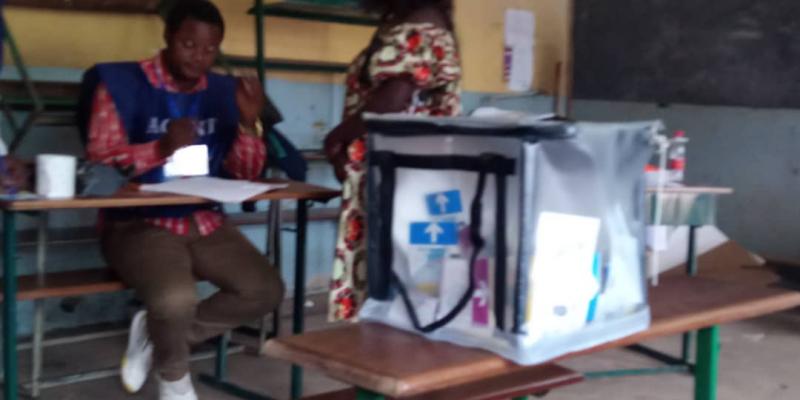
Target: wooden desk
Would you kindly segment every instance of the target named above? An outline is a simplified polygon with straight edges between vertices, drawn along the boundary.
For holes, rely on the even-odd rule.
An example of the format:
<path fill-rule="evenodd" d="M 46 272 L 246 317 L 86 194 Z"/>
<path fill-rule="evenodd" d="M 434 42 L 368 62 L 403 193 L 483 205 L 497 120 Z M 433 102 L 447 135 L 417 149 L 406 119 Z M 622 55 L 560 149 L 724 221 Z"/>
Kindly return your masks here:
<path fill-rule="evenodd" d="M 43 211 L 81 209 L 116 208 L 158 206 L 192 205 L 213 203 L 203 198 L 164 193 L 146 192 L 139 191 L 134 185 L 124 189 L 114 196 L 106 197 L 92 197 L 57 200 L 48 200 L 0 201 L 0 208 L 4 211 Z M 250 201 L 275 200 L 301 200 L 326 201 L 339 196 L 340 192 L 331 189 L 299 182 L 272 180 L 265 180 L 266 183 L 285 183 L 290 185 L 286 188 L 272 191 L 253 197 Z"/>
<path fill-rule="evenodd" d="M 429 341 L 423 337 L 378 324 L 362 323 L 268 341 L 265 346 L 265 354 L 318 370 L 332 377 L 379 395 L 396 398 L 419 396 L 469 382 L 512 373 L 524 368 L 486 351 L 461 347 L 446 343 Z M 700 330 L 697 351 L 698 362 L 695 371 L 695 400 L 711 400 L 716 398 L 716 386 L 719 357 L 719 325 L 764 315 L 800 306 L 800 292 L 678 276 L 665 278 L 659 287 L 651 289 L 650 296 L 652 323 L 648 330 L 616 341 L 559 358 L 564 359 L 624 346 L 659 337 Z"/>
<path fill-rule="evenodd" d="M 16 351 L 17 341 L 17 279 L 8 279 L 17 276 L 17 242 L 16 217 L 19 212 L 44 212 L 56 210 L 65 210 L 80 209 L 203 204 L 212 202 L 202 198 L 167 194 L 142 192 L 133 187 L 122 190 L 116 196 L 101 198 L 79 198 L 63 200 L 45 200 L 1 201 L 0 206 L 3 213 L 3 292 L 3 363 L 5 380 L 3 391 L 5 400 L 16 400 L 18 396 L 18 363 Z M 297 200 L 296 217 L 297 231 L 295 270 L 293 333 L 303 332 L 305 287 L 305 252 L 307 220 L 307 201 L 327 201 L 338 196 L 338 191 L 298 182 L 285 182 L 290 185 L 286 188 L 262 194 L 251 199 L 252 201 L 271 200 Z M 301 371 L 296 367 L 293 371 L 293 379 L 299 379 Z"/>
<path fill-rule="evenodd" d="M 733 189 L 721 187 L 693 187 L 684 186 L 680 187 L 665 187 L 661 197 L 663 211 L 661 217 L 660 225 L 677 226 L 693 226 L 714 225 L 716 221 L 717 200 L 721 196 L 734 194 Z M 653 188 L 648 188 L 647 192 L 649 199 L 647 204 L 651 223 L 655 224 L 656 212 L 657 191 Z"/>

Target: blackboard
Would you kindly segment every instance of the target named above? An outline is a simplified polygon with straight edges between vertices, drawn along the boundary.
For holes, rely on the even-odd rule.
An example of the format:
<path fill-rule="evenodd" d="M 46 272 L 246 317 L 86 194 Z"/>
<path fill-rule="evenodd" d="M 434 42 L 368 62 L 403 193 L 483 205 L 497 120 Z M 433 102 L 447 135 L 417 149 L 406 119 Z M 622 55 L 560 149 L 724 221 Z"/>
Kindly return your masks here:
<path fill-rule="evenodd" d="M 574 98 L 666 103 L 679 103 L 781 108 L 800 108 L 800 0 L 574 0 Z"/>

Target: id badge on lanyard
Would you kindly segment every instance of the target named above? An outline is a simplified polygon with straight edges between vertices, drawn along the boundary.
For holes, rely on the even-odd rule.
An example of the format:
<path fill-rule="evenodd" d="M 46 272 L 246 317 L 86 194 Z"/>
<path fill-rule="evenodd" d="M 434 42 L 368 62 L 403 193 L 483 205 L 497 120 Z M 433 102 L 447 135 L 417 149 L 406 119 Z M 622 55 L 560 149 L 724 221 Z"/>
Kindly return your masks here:
<path fill-rule="evenodd" d="M 208 146 L 204 144 L 195 144 L 177 150 L 167 161 L 164 167 L 164 173 L 165 177 L 169 178 L 193 176 L 204 176 L 209 174 L 209 153 Z M 198 94 L 191 96 L 191 100 L 184 113 L 178 105 L 178 95 L 167 91 L 164 79 L 160 68 L 156 68 L 160 88 L 165 95 L 170 119 L 174 120 L 182 118 L 191 118 L 198 119 L 202 94 Z"/>

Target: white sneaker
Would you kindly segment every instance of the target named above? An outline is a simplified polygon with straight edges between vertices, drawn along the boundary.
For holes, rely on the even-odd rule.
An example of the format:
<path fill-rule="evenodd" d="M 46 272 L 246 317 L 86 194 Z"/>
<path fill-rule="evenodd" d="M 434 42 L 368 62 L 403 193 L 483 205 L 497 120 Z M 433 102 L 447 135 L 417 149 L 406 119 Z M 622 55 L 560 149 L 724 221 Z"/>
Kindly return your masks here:
<path fill-rule="evenodd" d="M 126 352 L 122 360 L 120 372 L 121 380 L 124 387 L 128 392 L 132 394 L 140 391 L 147 379 L 152 365 L 153 351 L 153 346 L 149 339 L 147 331 L 146 316 L 146 311 L 140 311 L 133 318 L 130 328 L 128 344 Z"/>
<path fill-rule="evenodd" d="M 177 381 L 172 382 L 163 380 L 162 378 L 158 377 L 159 387 L 159 400 L 199 400 L 195 392 L 191 379 L 191 375 L 187 373 L 184 377 Z"/>

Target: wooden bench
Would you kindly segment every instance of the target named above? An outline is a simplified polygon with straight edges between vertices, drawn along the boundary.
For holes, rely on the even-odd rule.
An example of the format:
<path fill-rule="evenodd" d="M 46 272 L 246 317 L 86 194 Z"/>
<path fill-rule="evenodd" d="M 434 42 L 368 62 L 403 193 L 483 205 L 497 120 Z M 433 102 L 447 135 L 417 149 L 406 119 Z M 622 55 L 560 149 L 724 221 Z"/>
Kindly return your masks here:
<path fill-rule="evenodd" d="M 476 399 L 508 399 L 533 394 L 540 394 L 559 387 L 583 381 L 581 374 L 558 365 L 521 366 L 481 350 L 465 348 L 447 343 L 429 341 L 420 336 L 379 324 L 361 323 L 268 342 L 266 351 L 271 356 L 323 371 L 332 377 L 393 398 L 402 399 Z M 310 399 L 356 399 L 351 389 L 312 397 Z"/>
<path fill-rule="evenodd" d="M 480 379 L 473 382 L 425 393 L 421 395 L 401 398 L 404 400 L 445 400 L 449 399 L 468 400 L 504 400 L 532 395 L 542 397 L 554 389 L 583 381 L 583 376 L 577 372 L 556 364 L 548 364 L 540 366 L 525 368 L 520 368 L 517 372 L 495 377 Z M 359 389 L 353 388 L 338 391 L 303 397 L 303 400 L 352 400 L 357 398 Z"/>
<path fill-rule="evenodd" d="M 359 323 L 268 341 L 263 349 L 266 355 L 285 360 L 297 365 L 320 371 L 333 378 L 358 387 L 366 392 L 379 393 L 373 398 L 428 399 L 493 399 L 530 394 L 581 381 L 581 375 L 554 365 L 526 367 L 518 366 L 494 354 L 481 350 L 460 347 L 446 343 L 429 341 L 420 336 L 373 323 Z M 625 338 L 562 357 L 554 362 L 567 358 L 625 346 L 660 337 L 701 330 L 698 345 L 698 365 L 695 369 L 695 399 L 715 399 L 719 339 L 717 325 L 760 316 L 800 306 L 800 292 L 698 278 L 677 276 L 664 278 L 660 286 L 650 290 L 652 321 L 650 329 Z M 352 391 L 333 393 L 343 398 L 354 399 Z"/>
<path fill-rule="evenodd" d="M 18 276 L 18 300 L 37 300 L 51 298 L 58 298 L 89 295 L 121 291 L 127 289 L 109 268 L 99 268 L 95 269 L 49 273 L 44 275 L 40 282 L 36 275 Z"/>

